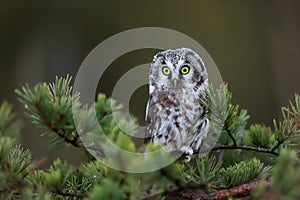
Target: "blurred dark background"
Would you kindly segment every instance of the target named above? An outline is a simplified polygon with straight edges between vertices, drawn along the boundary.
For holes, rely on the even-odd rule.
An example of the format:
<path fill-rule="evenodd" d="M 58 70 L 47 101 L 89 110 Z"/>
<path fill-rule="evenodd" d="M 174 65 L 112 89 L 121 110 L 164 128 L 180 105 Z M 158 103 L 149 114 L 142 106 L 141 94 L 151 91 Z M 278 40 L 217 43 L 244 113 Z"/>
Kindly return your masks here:
<path fill-rule="evenodd" d="M 41 81 L 53 81 L 56 75 L 64 76 L 68 73 L 75 76 L 80 64 L 90 51 L 101 42 L 110 36 L 129 29 L 148 26 L 161 27 L 177 30 L 197 40 L 208 52 L 214 60 L 218 67 L 224 80 L 229 83 L 230 89 L 233 93 L 233 100 L 243 108 L 248 109 L 251 118 L 249 123 L 262 123 L 272 125 L 272 119 L 280 117 L 280 107 L 287 104 L 300 89 L 300 11 L 300 1 L 294 0 L 263 0 L 242 1 L 238 0 L 196 1 L 96 1 L 87 3 L 86 1 L 26 1 L 0 0 L 0 73 L 1 77 L 0 94 L 0 101 L 7 100 L 13 102 L 21 117 L 23 113 L 21 105 L 17 101 L 14 89 L 19 88 L 26 82 L 32 85 Z M 67 148 L 49 149 L 47 136 L 40 137 L 41 132 L 27 122 L 23 132 L 22 143 L 32 150 L 34 159 L 62 157 L 75 164 L 81 161 L 82 153 L 71 147 Z M 101 91 L 109 94 L 112 84 L 119 77 L 114 74 L 119 74 L 139 64 L 150 62 L 156 50 L 140 50 L 123 57 L 116 61 L 111 68 L 109 78 L 104 78 L 108 87 Z M 141 87 L 133 99 L 141 104 L 136 104 L 136 109 L 142 110 L 140 116 L 144 115 L 144 105 L 146 101 L 147 87 Z"/>

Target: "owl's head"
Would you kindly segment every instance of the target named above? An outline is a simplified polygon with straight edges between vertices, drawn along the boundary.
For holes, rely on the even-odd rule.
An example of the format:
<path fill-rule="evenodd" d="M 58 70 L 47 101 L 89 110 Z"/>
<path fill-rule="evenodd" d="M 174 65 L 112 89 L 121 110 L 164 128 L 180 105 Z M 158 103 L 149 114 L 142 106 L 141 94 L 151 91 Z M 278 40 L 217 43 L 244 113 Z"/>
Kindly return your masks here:
<path fill-rule="evenodd" d="M 155 55 L 153 61 L 151 65 L 149 76 L 150 77 L 149 84 L 150 94 L 155 90 L 182 90 L 182 89 L 194 91 L 200 95 L 202 93 L 206 90 L 208 84 L 208 80 L 207 71 L 203 62 L 199 55 L 190 49 L 186 48 L 182 48 L 173 50 L 168 50 L 159 53 Z"/>

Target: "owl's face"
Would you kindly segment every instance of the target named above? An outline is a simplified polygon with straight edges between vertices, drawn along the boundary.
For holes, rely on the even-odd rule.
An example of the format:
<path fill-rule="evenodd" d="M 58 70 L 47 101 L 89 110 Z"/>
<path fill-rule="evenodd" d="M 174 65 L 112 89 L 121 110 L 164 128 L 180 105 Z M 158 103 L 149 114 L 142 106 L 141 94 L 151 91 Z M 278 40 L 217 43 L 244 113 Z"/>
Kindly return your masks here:
<path fill-rule="evenodd" d="M 155 56 L 150 69 L 150 93 L 157 89 L 160 90 L 176 90 L 189 89 L 195 92 L 202 92 L 206 89 L 207 85 L 207 74 L 206 69 L 203 62 L 199 55 L 190 49 L 186 48 L 182 48 L 174 50 L 169 50 L 159 53 Z"/>

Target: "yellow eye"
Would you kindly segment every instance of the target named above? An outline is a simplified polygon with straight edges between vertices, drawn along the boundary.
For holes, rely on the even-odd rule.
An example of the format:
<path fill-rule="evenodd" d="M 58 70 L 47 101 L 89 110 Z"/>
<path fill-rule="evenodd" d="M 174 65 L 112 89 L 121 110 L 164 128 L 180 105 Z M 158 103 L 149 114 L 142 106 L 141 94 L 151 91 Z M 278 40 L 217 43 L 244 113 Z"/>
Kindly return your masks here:
<path fill-rule="evenodd" d="M 165 66 L 165 68 L 164 66 L 162 70 L 163 74 L 168 75 L 170 74 L 170 69 L 169 68 Z"/>
<path fill-rule="evenodd" d="M 190 69 L 189 66 L 183 66 L 180 71 L 182 75 L 183 74 L 184 75 L 189 73 Z"/>

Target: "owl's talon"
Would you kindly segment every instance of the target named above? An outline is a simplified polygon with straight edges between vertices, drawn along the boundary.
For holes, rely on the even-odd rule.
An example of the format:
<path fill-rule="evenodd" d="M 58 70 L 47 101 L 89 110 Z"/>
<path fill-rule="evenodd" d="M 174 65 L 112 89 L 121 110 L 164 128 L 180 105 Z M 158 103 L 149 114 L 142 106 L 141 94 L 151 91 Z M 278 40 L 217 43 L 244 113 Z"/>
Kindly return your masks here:
<path fill-rule="evenodd" d="M 193 149 L 190 147 L 182 147 L 181 150 L 183 153 L 184 158 L 184 162 L 189 162 L 191 159 L 194 153 Z"/>
<path fill-rule="evenodd" d="M 193 154 L 193 149 L 190 147 L 182 147 L 181 149 L 182 153 L 183 151 L 185 155 L 187 155 L 192 156 Z"/>

